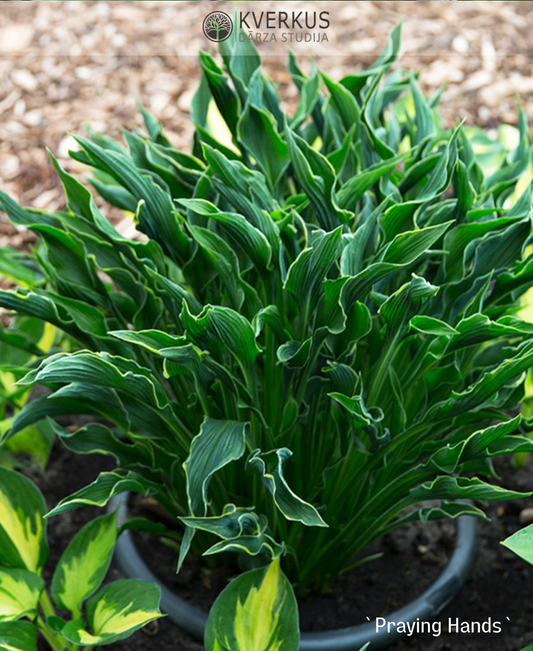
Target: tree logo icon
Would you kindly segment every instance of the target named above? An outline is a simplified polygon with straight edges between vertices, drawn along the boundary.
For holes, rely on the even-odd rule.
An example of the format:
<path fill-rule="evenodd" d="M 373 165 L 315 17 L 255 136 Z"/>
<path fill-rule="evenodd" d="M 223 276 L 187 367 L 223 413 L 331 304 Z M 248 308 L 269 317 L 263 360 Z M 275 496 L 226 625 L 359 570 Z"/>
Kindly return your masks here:
<path fill-rule="evenodd" d="M 203 23 L 203 31 L 206 37 L 212 41 L 217 42 L 221 42 L 227 39 L 231 34 L 233 30 L 233 23 L 230 17 L 225 12 L 215 11 L 206 16 Z"/>

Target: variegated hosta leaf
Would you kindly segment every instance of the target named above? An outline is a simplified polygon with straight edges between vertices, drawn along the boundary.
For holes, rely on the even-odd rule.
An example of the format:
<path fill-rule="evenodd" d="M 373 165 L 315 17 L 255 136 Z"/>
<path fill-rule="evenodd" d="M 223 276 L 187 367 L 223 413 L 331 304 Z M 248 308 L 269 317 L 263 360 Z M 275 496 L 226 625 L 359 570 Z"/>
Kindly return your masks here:
<path fill-rule="evenodd" d="M 256 514 L 249 508 L 236 507 L 234 504 L 227 504 L 224 508 L 222 515 L 218 516 L 204 517 L 189 516 L 180 518 L 187 526 L 212 533 L 224 539 L 231 539 L 243 535 L 256 535 L 262 532 L 266 527 L 266 523 Z"/>
<path fill-rule="evenodd" d="M 173 336 L 161 331 L 155 330 L 147 330 L 135 332 L 128 330 L 118 330 L 109 333 L 113 336 L 128 342 L 136 344 L 145 348 L 151 352 L 158 352 L 165 348 L 181 346 L 186 344 L 186 340 L 182 337 Z"/>
<path fill-rule="evenodd" d="M 394 239 L 386 248 L 383 253 L 383 262 L 396 264 L 398 263 L 403 264 L 411 262 L 415 260 L 429 249 L 451 226 L 453 222 L 446 222 L 446 223 L 399 234 Z"/>
<path fill-rule="evenodd" d="M 280 569 L 278 558 L 266 568 L 255 569 L 240 575 L 229 584 L 216 600 L 210 611 L 205 634 L 205 644 L 207 649 L 217 648 L 215 642 L 233 651 L 297 651 L 299 644 L 298 614 L 296 601 L 291 585 Z"/>
<path fill-rule="evenodd" d="M 335 191 L 336 177 L 334 168 L 324 156 L 315 150 L 304 140 L 287 127 L 285 131 L 290 154 L 297 179 L 304 189 L 315 211 L 321 228 L 328 231 L 333 231 L 342 223 L 347 222 L 354 214 L 342 209 L 336 204 Z"/>
<path fill-rule="evenodd" d="M 27 569 L 31 572 L 40 573 L 48 552 L 44 537 L 45 529 L 43 518 L 46 512 L 46 507 L 43 496 L 35 485 L 28 479 L 19 473 L 0 467 L 0 562 L 15 568 Z"/>
<path fill-rule="evenodd" d="M 36 609 L 41 593 L 44 587 L 44 582 L 42 578 L 36 574 L 25 570 L 0 567 L 0 621 L 5 621 L 16 620 Z"/>
<path fill-rule="evenodd" d="M 275 120 L 271 112 L 265 108 L 254 106 L 249 100 L 239 120 L 238 127 L 239 137 L 244 146 L 257 161 L 272 189 L 276 187 L 286 169 L 290 163 L 290 159 L 287 145 L 279 134 Z"/>
<path fill-rule="evenodd" d="M 521 415 L 510 420 L 476 432 L 455 445 L 447 445 L 442 447 L 430 457 L 428 464 L 432 464 L 441 471 L 451 474 L 456 471 L 458 465 L 480 458 L 494 456 L 502 453 L 502 446 L 509 445 L 508 451 L 512 453 L 514 440 L 519 437 L 510 437 L 509 435 L 516 430 L 521 420 Z M 526 442 L 530 440 L 524 437 Z"/>
<path fill-rule="evenodd" d="M 394 528 L 410 522 L 414 522 L 418 521 L 425 522 L 432 520 L 447 518 L 456 518 L 465 515 L 473 516 L 490 522 L 490 518 L 479 508 L 471 504 L 464 502 L 450 502 L 442 501 L 439 506 L 430 506 L 417 508 L 394 522 Z"/>
<path fill-rule="evenodd" d="M 324 72 L 320 71 L 320 74 L 330 94 L 330 101 L 328 107 L 332 109 L 340 118 L 344 131 L 347 132 L 354 126 L 354 122 L 357 124 L 360 118 L 360 108 L 353 94 L 349 91 L 341 84 L 329 78 Z"/>
<path fill-rule="evenodd" d="M 511 336 L 518 336 L 531 333 L 532 329 L 532 325 L 515 317 L 503 317 L 497 321 L 493 321 L 484 315 L 478 313 L 463 319 L 457 325 L 454 335 L 447 344 L 446 349 L 446 353 L 450 353 L 454 351 L 495 339 L 498 337 Z"/>
<path fill-rule="evenodd" d="M 278 348 L 277 353 L 277 358 L 282 364 L 286 364 L 290 368 L 300 368 L 304 366 L 308 360 L 311 351 L 312 343 L 312 338 L 309 338 L 301 344 L 297 341 L 291 341 L 287 342 Z"/>
<path fill-rule="evenodd" d="M 214 186 L 220 194 L 226 198 L 235 209 L 240 214 L 264 235 L 270 246 L 274 263 L 278 261 L 280 249 L 280 233 L 270 214 L 280 207 L 267 188 L 266 179 L 259 172 L 250 170 L 240 162 L 228 160 L 222 153 L 203 144 L 203 152 L 210 165 L 210 170 L 214 173 L 213 180 Z M 252 234 L 253 240 L 257 238 Z"/>
<path fill-rule="evenodd" d="M 29 622 L 25 621 L 16 621 L 14 622 L 0 622 L 0 648 L 3 651 L 37 651 L 37 630 L 35 626 Z"/>
<path fill-rule="evenodd" d="M 457 499 L 498 500 L 502 500 L 525 497 L 529 494 L 506 489 L 499 486 L 489 484 L 477 478 L 458 478 L 447 476 L 439 476 L 432 482 L 425 483 L 412 490 L 407 500 L 411 504 L 416 504 L 423 501 L 434 499 L 452 500 Z"/>
<path fill-rule="evenodd" d="M 246 432 L 249 427 L 248 423 L 241 423 L 233 421 L 222 421 L 210 418 L 206 418 L 203 423 L 200 432 L 192 441 L 189 456 L 183 465 L 186 477 L 188 502 L 190 515 L 206 516 L 208 501 L 207 492 L 212 475 L 231 462 L 241 458 L 244 453 Z M 180 567 L 190 546 L 194 530 L 188 526 L 181 546 L 178 567 Z"/>
<path fill-rule="evenodd" d="M 27 410 L 14 418 L 14 431 L 28 424 L 27 413 L 31 422 L 50 416 L 71 413 L 99 414 L 114 422 L 126 432 L 145 438 L 172 436 L 178 440 L 183 451 L 188 448 L 188 441 L 184 440 L 184 427 L 169 403 L 168 397 L 155 377 L 146 369 L 132 359 L 101 353 L 83 352 L 54 355 L 45 359 L 37 370 L 31 372 L 23 379 L 23 383 L 41 382 L 61 387 L 52 397 L 30 402 Z"/>
<path fill-rule="evenodd" d="M 391 333 L 396 334 L 399 327 L 403 325 L 404 320 L 409 318 L 413 311 L 417 311 L 424 301 L 434 296 L 440 289 L 425 280 L 425 279 L 412 273 L 412 280 L 404 285 L 387 299 L 379 309 L 378 312 L 384 316 L 388 323 Z"/>
<path fill-rule="evenodd" d="M 284 477 L 282 467 L 285 461 L 292 456 L 292 452 L 286 448 L 282 448 L 264 454 L 259 450 L 253 451 L 248 460 L 249 466 L 262 477 L 264 486 L 271 494 L 278 508 L 288 520 L 298 521 L 308 526 L 328 527 L 328 526 L 314 507 L 297 496 L 289 487 Z"/>
<path fill-rule="evenodd" d="M 231 651 L 224 646 L 217 640 L 215 640 L 215 642 L 211 650 L 209 651 Z"/>
<path fill-rule="evenodd" d="M 265 533 L 260 533 L 257 535 L 243 535 L 237 538 L 220 541 L 205 551 L 203 555 L 207 556 L 225 552 L 230 552 L 243 553 L 252 556 L 257 556 L 262 555 L 270 559 L 275 559 L 285 554 L 286 550 L 285 544 L 276 542 L 272 537 Z"/>
<path fill-rule="evenodd" d="M 66 448 L 78 454 L 104 454 L 114 457 L 118 464 L 122 466 L 146 463 L 150 464 L 151 458 L 150 453 L 145 445 L 141 442 L 130 444 L 124 442 L 120 436 L 110 428 L 96 422 L 91 422 L 73 432 L 66 429 L 54 422 L 52 426 L 53 432 L 60 437 Z"/>
<path fill-rule="evenodd" d="M 341 239 L 343 234 L 340 227 L 328 233 L 318 230 L 313 233 L 311 246 L 303 250 L 291 266 L 288 271 L 285 287 L 293 293 L 299 304 L 303 306 L 307 303 L 314 307 L 322 291 L 322 283 L 330 268 L 341 253 L 343 247 Z"/>
<path fill-rule="evenodd" d="M 105 586 L 87 601 L 86 610 L 89 630 L 86 630 L 84 621 L 80 619 L 71 620 L 61 631 L 62 635 L 72 643 L 82 646 L 92 646 L 108 644 L 128 637 L 134 632 L 148 623 L 163 616 L 159 610 L 159 605 L 161 594 L 160 588 L 155 584 L 136 579 L 125 579 L 116 581 Z"/>
<path fill-rule="evenodd" d="M 393 241 L 384 248 L 379 256 L 380 260 L 372 263 L 352 277 L 344 284 L 342 292 L 342 304 L 345 311 L 351 308 L 355 302 L 368 293 L 373 285 L 397 272 L 402 268 L 412 263 L 425 253 L 447 230 L 451 225 L 451 221 L 443 224 L 397 234 Z"/>
<path fill-rule="evenodd" d="M 364 402 L 363 396 L 361 391 L 360 395 L 349 397 L 340 393 L 335 392 L 328 394 L 331 398 L 345 409 L 352 416 L 352 425 L 355 431 L 364 430 L 365 439 L 367 436 L 370 444 L 369 446 L 370 452 L 374 452 L 390 441 L 390 434 L 386 429 L 384 432 L 381 422 L 384 416 L 383 411 L 378 407 L 367 408 Z"/>
<path fill-rule="evenodd" d="M 507 539 L 501 543 L 508 548 L 529 563 L 533 565 L 533 525 L 530 525 L 507 538 Z"/>
<path fill-rule="evenodd" d="M 187 200 L 181 199 L 180 204 L 199 214 L 209 217 L 221 225 L 222 228 L 226 230 L 234 242 L 243 249 L 260 270 L 264 270 L 270 265 L 271 255 L 271 248 L 266 238 L 261 231 L 256 228 L 241 215 L 236 213 L 229 213 L 220 211 L 214 204 L 204 200 L 194 199 Z"/>
<path fill-rule="evenodd" d="M 173 207 L 171 199 L 163 189 L 148 176 L 137 171 L 125 155 L 117 151 L 106 150 L 95 143 L 83 138 L 77 137 L 78 142 L 84 150 L 92 164 L 104 171 L 127 189 L 137 202 L 143 202 L 144 210 L 138 212 L 139 228 L 153 239 L 160 242 L 162 246 L 172 254 L 183 255 L 187 247 L 187 239 L 173 213 Z"/>
<path fill-rule="evenodd" d="M 84 526 L 71 541 L 62 555 L 54 572 L 51 588 L 54 599 L 59 607 L 71 611 L 75 618 L 80 616 L 82 601 L 88 597 L 99 587 L 107 572 L 112 556 L 117 536 L 116 521 L 116 512 L 95 519 Z"/>
<path fill-rule="evenodd" d="M 500 389 L 531 367 L 533 360 L 533 342 L 529 341 L 521 346 L 517 354 L 505 360 L 498 366 L 492 370 L 486 372 L 478 381 L 463 392 L 454 394 L 446 400 L 436 405 L 426 413 L 425 419 L 429 421 L 433 416 L 442 419 L 449 418 L 478 407 L 494 397 Z"/>
<path fill-rule="evenodd" d="M 164 358 L 164 370 L 167 377 L 178 374 L 185 374 L 193 377 L 198 373 L 203 360 L 208 356 L 207 352 L 201 350 L 182 336 L 178 337 L 156 330 L 145 330 L 136 332 L 128 330 L 110 332 L 114 337 L 142 347 Z"/>
<path fill-rule="evenodd" d="M 229 297 L 231 306 L 235 310 L 240 310 L 245 300 L 244 289 L 246 285 L 241 276 L 239 260 L 233 247 L 214 231 L 195 225 L 191 223 L 189 227 L 192 236 L 198 246 L 195 257 L 191 260 L 187 270 L 189 277 L 198 277 L 204 285 L 210 281 L 214 275 L 218 273 L 219 280 Z M 187 302 L 187 309 L 190 307 Z"/>
<path fill-rule="evenodd" d="M 240 104 L 238 97 L 230 86 L 229 81 L 210 54 L 203 52 L 199 52 L 199 61 L 213 97 L 222 117 L 233 135 L 235 134 Z"/>
<path fill-rule="evenodd" d="M 147 495 L 160 487 L 155 482 L 140 475 L 134 471 L 119 469 L 115 471 L 100 473 L 97 479 L 92 483 L 60 501 L 47 515 L 51 516 L 75 509 L 82 505 L 92 505 L 102 507 L 106 506 L 110 499 L 115 496 L 128 491 L 141 493 Z"/>
<path fill-rule="evenodd" d="M 414 329 L 425 334 L 440 336 L 450 336 L 458 333 L 458 331 L 447 323 L 439 319 L 433 317 L 420 315 L 422 316 L 414 316 L 410 321 L 410 326 Z"/>
<path fill-rule="evenodd" d="M 253 363 L 260 351 L 255 340 L 254 331 L 250 322 L 239 313 L 229 308 L 217 306 L 206 306 L 200 315 L 196 316 L 190 314 L 186 303 L 184 301 L 182 319 L 188 335 L 194 342 L 201 346 L 202 341 L 214 340 L 223 349 L 228 348 L 242 365 L 248 365 Z"/>
<path fill-rule="evenodd" d="M 210 480 L 214 473 L 232 461 L 239 459 L 244 454 L 246 433 L 249 427 L 248 423 L 244 423 L 232 421 L 222 421 L 206 417 L 199 433 L 192 441 L 189 456 L 183 465 L 186 474 L 188 502 L 191 515 L 201 514 L 205 515 L 208 503 L 207 492 Z"/>
<path fill-rule="evenodd" d="M 267 520 L 265 516 L 258 516 L 249 509 L 237 507 L 233 504 L 229 504 L 224 507 L 223 514 L 219 516 L 203 517 L 183 517 L 179 519 L 192 529 L 198 529 L 210 532 L 222 538 L 221 542 L 217 543 L 204 552 L 204 555 L 210 555 L 227 551 L 242 552 L 253 556 L 261 554 L 266 554 L 273 559 L 285 553 L 285 546 L 276 542 L 273 538 L 265 533 L 267 526 Z"/>
<path fill-rule="evenodd" d="M 110 390 L 114 389 L 127 394 L 141 403 L 156 409 L 163 409 L 168 402 L 168 398 L 160 391 L 145 369 L 132 360 L 128 360 L 119 356 L 112 356 L 105 353 L 89 353 L 84 351 L 71 354 L 60 353 L 45 359 L 39 368 L 29 373 L 21 383 L 33 383 L 38 382 L 55 384 L 78 383 L 98 386 Z"/>
<path fill-rule="evenodd" d="M 370 187 L 380 178 L 395 168 L 406 156 L 406 154 L 403 154 L 375 164 L 360 174 L 357 175 L 344 184 L 338 194 L 338 198 L 339 206 L 346 209 L 353 210 L 357 202 Z"/>

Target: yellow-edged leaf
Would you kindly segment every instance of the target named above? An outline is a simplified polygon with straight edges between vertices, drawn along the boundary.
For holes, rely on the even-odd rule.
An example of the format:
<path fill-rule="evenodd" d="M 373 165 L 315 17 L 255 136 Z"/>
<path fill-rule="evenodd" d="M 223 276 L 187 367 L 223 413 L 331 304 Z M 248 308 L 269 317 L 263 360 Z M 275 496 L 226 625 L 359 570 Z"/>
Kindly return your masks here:
<path fill-rule="evenodd" d="M 44 539 L 44 528 L 43 517 L 46 511 L 44 499 L 38 489 L 29 479 L 14 471 L 4 468 L 0 468 L 0 561 L 6 565 L 39 573 L 45 560 L 47 548 Z"/>
<path fill-rule="evenodd" d="M 0 621 L 10 621 L 18 619 L 36 608 L 41 593 L 44 586 L 44 582 L 41 577 L 34 573 L 26 570 L 7 568 L 0 568 Z"/>
<path fill-rule="evenodd" d="M 161 594 L 160 588 L 154 584 L 136 579 L 124 579 L 106 585 L 87 601 L 86 612 L 90 631 L 85 628 L 85 622 L 80 619 L 71 620 L 61 631 L 64 637 L 75 644 L 93 646 L 100 644 L 107 644 L 129 637 L 132 633 L 153 620 L 163 616 L 159 610 L 159 605 Z"/>
<path fill-rule="evenodd" d="M 25 621 L 16 621 L 14 622 L 0 622 L 0 649 L 3 651 L 37 651 L 37 631 L 35 626 L 29 622 Z"/>
<path fill-rule="evenodd" d="M 277 558 L 266 568 L 261 568 L 244 573 L 232 581 L 217 599 L 210 612 L 207 625 L 205 639 L 206 648 L 211 649 L 218 643 L 234 651 L 297 651 L 299 644 L 298 611 L 294 594 L 291 585 L 282 572 Z"/>
<path fill-rule="evenodd" d="M 116 514 L 112 513 L 100 517 L 86 524 L 76 535 L 69 544 L 59 561 L 53 576 L 52 585 L 52 594 L 57 604 L 62 608 L 69 610 L 78 618 L 80 612 L 81 602 L 93 593 L 99 586 L 104 578 L 110 564 L 117 535 L 116 522 Z"/>

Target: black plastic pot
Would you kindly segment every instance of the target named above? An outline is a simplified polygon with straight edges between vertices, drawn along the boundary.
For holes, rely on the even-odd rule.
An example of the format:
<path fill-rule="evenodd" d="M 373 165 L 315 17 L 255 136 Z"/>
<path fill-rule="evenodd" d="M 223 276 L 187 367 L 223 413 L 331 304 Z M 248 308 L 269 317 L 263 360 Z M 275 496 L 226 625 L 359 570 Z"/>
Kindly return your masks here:
<path fill-rule="evenodd" d="M 386 621 L 401 622 L 427 622 L 433 620 L 456 595 L 466 580 L 475 555 L 477 535 L 477 524 L 474 517 L 462 516 L 458 520 L 456 549 L 441 575 L 434 584 L 412 603 L 384 617 Z M 153 582 L 160 586 L 162 593 L 161 610 L 167 614 L 171 620 L 185 631 L 199 640 L 203 640 L 207 614 L 186 602 L 171 591 L 151 572 L 136 549 L 130 531 L 125 531 L 120 537 L 115 550 L 115 560 L 125 575 Z M 365 643 L 370 642 L 369 651 L 383 649 L 406 636 L 391 630 L 389 634 L 385 626 L 377 633 L 375 620 L 357 626 L 331 631 L 316 633 L 302 633 L 300 644 L 300 651 L 358 651 Z M 118 508 L 118 521 L 119 525 L 128 520 L 127 505 L 128 494 L 123 494 L 110 502 L 110 509 Z"/>

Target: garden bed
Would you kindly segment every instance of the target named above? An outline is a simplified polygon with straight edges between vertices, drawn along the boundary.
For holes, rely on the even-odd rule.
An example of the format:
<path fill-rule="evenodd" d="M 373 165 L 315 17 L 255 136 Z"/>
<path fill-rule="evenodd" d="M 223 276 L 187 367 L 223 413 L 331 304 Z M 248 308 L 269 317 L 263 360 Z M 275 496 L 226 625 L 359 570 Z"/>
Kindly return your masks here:
<path fill-rule="evenodd" d="M 533 506 L 532 498 L 491 504 L 485 509 L 493 522 L 480 524 L 479 547 L 473 572 L 459 595 L 441 615 L 441 634 L 435 637 L 430 634 L 418 635 L 396 645 L 395 649 L 434 651 L 518 651 L 528 644 L 533 643 L 531 589 L 533 582 L 533 568 L 498 543 L 520 528 L 519 516 L 524 509 Z M 330 594 L 306 598 L 301 605 L 302 630 L 307 631 L 349 626 L 393 611 L 417 596 L 438 576 L 453 549 L 454 523 L 448 521 L 422 529 L 419 525 L 409 525 L 383 540 L 384 556 L 341 577 Z M 183 597 L 206 611 L 229 578 L 227 569 L 209 571 L 194 559 L 187 560 L 180 575 L 174 575 L 176 557 L 173 551 L 146 534 L 137 534 L 137 541 L 145 553 L 151 569 L 163 578 Z M 87 457 L 75 455 L 56 445 L 46 476 L 36 478 L 50 508 L 61 499 L 94 479 L 99 471 L 114 467 L 109 459 L 97 456 Z M 140 651 L 150 647 L 151 651 L 203 651 L 203 646 L 166 619 L 150 625 L 123 642 L 110 645 L 108 649 Z M 98 514 L 98 509 L 85 507 L 52 518 L 48 522 L 51 551 L 47 567 L 53 567 L 67 543 L 83 524 Z M 533 456 L 519 471 L 511 466 L 510 459 L 498 460 L 497 469 L 504 485 L 515 490 L 528 490 L 533 472 Z M 456 634 L 447 630 L 449 620 L 455 622 L 457 617 L 462 622 L 502 621 L 502 634 Z M 108 579 L 120 578 L 120 572 L 112 565 Z"/>
<path fill-rule="evenodd" d="M 135 102 L 136 98 L 158 115 L 176 145 L 189 152 L 192 135 L 188 117 L 190 101 L 200 79 L 195 50 L 207 47 L 201 32 L 201 21 L 207 12 L 224 6 L 195 0 L 183 2 L 23 2 L 2 3 L 3 38 L 0 44 L 0 176 L 3 188 L 24 203 L 53 210 L 65 205 L 60 184 L 44 151 L 47 145 L 71 171 L 81 168 L 66 155 L 72 143 L 67 132 L 82 134 L 87 123 L 118 136 L 121 127 L 132 129 L 140 124 Z M 530 2 L 380 2 L 335 2 L 335 29 L 330 33 L 331 48 L 340 43 L 345 55 L 329 59 L 323 69 L 339 76 L 350 73 L 356 64 L 369 65 L 382 50 L 392 27 L 405 17 L 404 48 L 410 66 L 422 68 L 421 85 L 431 95 L 444 83 L 449 83 L 440 103 L 447 126 L 454 124 L 457 116 L 490 129 L 503 121 L 517 123 L 516 95 L 519 91 L 527 113 L 533 111 L 533 91 L 530 72 L 530 55 L 533 42 L 533 14 Z M 267 57 L 266 66 L 280 84 L 284 100 L 294 109 L 297 93 L 284 69 L 285 61 Z M 23 247 L 33 240 L 30 231 L 18 232 L 0 215 L 0 243 Z M 184 38 L 181 30 L 194 23 L 196 31 Z M 176 43 L 180 43 L 180 56 L 176 56 Z"/>
<path fill-rule="evenodd" d="M 71 416 L 54 432 L 73 451 L 103 450 L 115 456 L 123 474 L 107 474 L 107 481 L 151 493 L 174 517 L 188 513 L 179 557 L 184 561 L 195 531 L 211 531 L 222 539 L 208 554 L 242 550 L 271 565 L 243 575 L 229 585 L 210 612 L 205 647 L 249 650 L 249 629 L 262 633 L 265 650 L 276 636 L 287 651 L 298 648 L 297 604 L 278 562 L 286 544 L 297 551 L 299 568 L 283 565 L 301 593 L 319 587 L 325 594 L 300 600 L 303 633 L 343 628 L 397 611 L 427 589 L 442 572 L 455 547 L 456 522 L 413 524 L 391 534 L 391 526 L 408 508 L 421 518 L 482 512 L 466 499 L 501 500 L 530 491 L 533 461 L 518 471 L 508 458 L 496 463 L 500 478 L 482 479 L 491 456 L 533 451 L 529 421 L 507 418 L 519 408 L 526 373 L 533 365 L 532 323 L 516 317 L 518 295 L 533 284 L 533 253 L 523 258 L 531 239 L 531 142 L 526 111 L 520 108 L 519 129 L 481 131 L 464 126 L 442 132 L 441 118 L 410 72 L 387 75 L 400 50 L 400 25 L 391 31 L 386 52 L 370 70 L 337 82 L 313 68 L 308 77 L 293 57 L 282 75 L 274 65 L 275 82 L 258 76 L 258 57 L 244 61 L 238 48 L 225 50 L 225 73 L 210 53 L 200 52 L 203 80 L 190 112 L 197 131 L 193 156 L 175 151 L 154 116 L 142 109 L 147 133 L 125 133 L 129 153 L 107 137 L 79 138 L 75 161 L 95 167 L 95 189 L 116 208 L 106 213 L 118 235 L 94 207 L 88 192 L 56 164 L 72 214 L 22 211 L 8 194 L 0 193 L 0 204 L 17 231 L 25 225 L 44 241 L 36 255 L 45 285 L 25 254 L 9 251 L 6 279 L 23 285 L 14 291 L 0 290 L 1 308 L 50 323 L 69 337 L 64 354 L 50 348 L 38 369 L 23 320 L 14 321 L 6 340 L 32 357 L 5 368 L 28 385 L 45 384 L 58 393 L 28 406 L 10 422 L 10 436 L 43 419 L 83 413 L 106 419 L 87 427 Z M 395 649 L 517 651 L 533 640 L 528 605 L 533 571 L 499 543 L 531 520 L 531 499 L 486 507 L 493 524 L 482 524 L 476 569 L 466 588 L 424 637 L 412 637 Z M 33 577 L 35 602 L 16 617 L 40 608 L 35 623 L 13 624 L 17 632 L 41 630 L 55 650 L 68 646 L 55 633 L 76 645 L 117 640 L 125 623 L 109 631 L 108 602 L 120 621 L 130 607 L 157 616 L 157 587 L 136 582 L 120 583 L 121 601 L 96 597 L 83 606 L 92 635 L 80 630 L 79 605 L 97 589 L 90 581 L 79 598 L 76 565 L 60 556 L 72 534 L 99 512 L 85 508 L 50 520 L 50 565 L 62 558 L 50 587 L 55 604 L 71 612 L 74 620 L 63 626 Z M 192 555 L 176 577 L 177 553 L 140 533 L 136 541 L 153 568 L 182 596 L 206 611 L 237 571 L 233 556 L 222 571 Z M 113 465 L 108 458 L 74 457 L 57 445 L 48 472 L 36 478 L 51 508 Z M 167 620 L 151 625 L 114 649 L 202 649 Z M 13 551 L 2 560 L 10 576 L 19 565 L 40 573 L 39 553 L 30 566 L 13 538 Z M 480 54 L 484 75 L 494 63 L 494 44 L 484 39 Z M 380 558 L 343 576 L 343 569 L 363 552 Z M 38 199 L 41 208 L 63 206 L 55 187 Z M 88 503 L 103 504 L 100 481 L 83 494 Z M 283 84 L 283 74 L 301 92 L 297 111 Z M 68 565 L 73 593 L 64 598 L 57 588 Z M 101 579 L 110 562 L 114 531 L 110 528 L 108 553 L 101 565 Z M 20 97 L 12 110 L 36 121 Z M 6 484 L 29 483 L 6 470 Z M 147 503 L 132 502 L 135 515 L 145 515 Z M 77 76 L 89 80 L 92 70 L 80 65 Z M 464 50 L 459 33 L 450 45 Z M 165 106 L 149 106 L 165 119 Z M 32 238 L 11 242 L 24 249 Z M 129 632 L 151 620 L 143 616 Z M 195 550 L 207 549 L 198 535 Z M 121 576 L 114 567 L 107 580 Z"/>

